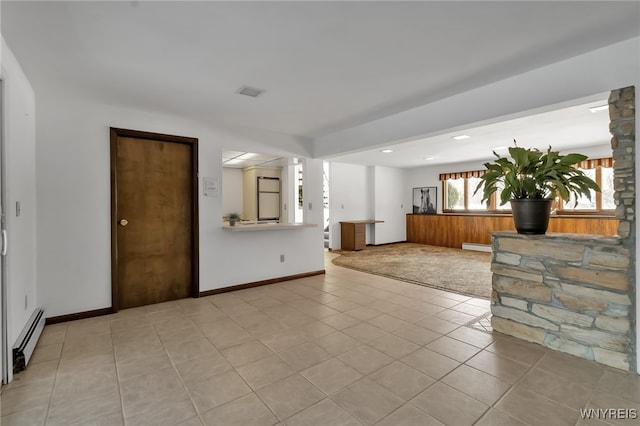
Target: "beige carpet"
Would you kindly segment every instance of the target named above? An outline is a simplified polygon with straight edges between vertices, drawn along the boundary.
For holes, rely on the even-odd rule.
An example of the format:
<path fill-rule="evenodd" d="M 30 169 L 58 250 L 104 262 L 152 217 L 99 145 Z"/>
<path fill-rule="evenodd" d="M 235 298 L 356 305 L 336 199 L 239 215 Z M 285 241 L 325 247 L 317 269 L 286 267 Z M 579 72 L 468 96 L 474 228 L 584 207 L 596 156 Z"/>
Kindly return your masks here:
<path fill-rule="evenodd" d="M 337 250 L 332 252 L 341 255 L 332 260 L 334 264 L 353 269 L 426 286 L 450 291 L 471 296 L 489 298 L 491 294 L 491 275 L 490 268 L 491 254 L 488 253 L 409 243 L 400 243 L 366 248 L 357 252 Z"/>

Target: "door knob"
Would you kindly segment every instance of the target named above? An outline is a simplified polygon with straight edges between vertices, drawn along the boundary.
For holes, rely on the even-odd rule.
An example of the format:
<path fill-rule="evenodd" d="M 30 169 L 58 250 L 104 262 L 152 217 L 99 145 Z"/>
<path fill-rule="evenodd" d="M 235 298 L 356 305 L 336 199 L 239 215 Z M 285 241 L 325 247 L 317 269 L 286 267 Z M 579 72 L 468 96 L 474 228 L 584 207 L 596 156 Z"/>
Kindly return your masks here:
<path fill-rule="evenodd" d="M 119 222 L 120 225 L 123 226 L 127 226 L 128 222 L 126 219 L 121 219 Z"/>

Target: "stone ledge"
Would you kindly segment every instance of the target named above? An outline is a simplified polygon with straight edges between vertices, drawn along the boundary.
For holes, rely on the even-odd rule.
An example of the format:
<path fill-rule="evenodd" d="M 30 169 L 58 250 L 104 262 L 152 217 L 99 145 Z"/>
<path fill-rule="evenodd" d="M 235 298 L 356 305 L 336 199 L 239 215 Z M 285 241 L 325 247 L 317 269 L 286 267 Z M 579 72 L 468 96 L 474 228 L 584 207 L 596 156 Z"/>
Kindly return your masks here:
<path fill-rule="evenodd" d="M 617 246 L 622 245 L 622 239 L 616 236 L 607 236 L 587 234 L 550 233 L 547 233 L 543 235 L 531 235 L 519 234 L 514 231 L 499 231 L 491 233 L 493 237 L 510 238 L 524 240 L 537 240 L 560 241 L 564 242 L 571 241 L 582 244 L 588 242 L 592 242 L 599 245 L 608 245 Z"/>
<path fill-rule="evenodd" d="M 499 240 L 498 253 L 506 255 L 505 251 L 520 255 L 548 257 L 558 260 L 575 261 L 581 260 L 585 249 L 583 244 L 577 244 L 570 242 L 550 241 L 546 239 L 525 239 L 505 238 Z"/>

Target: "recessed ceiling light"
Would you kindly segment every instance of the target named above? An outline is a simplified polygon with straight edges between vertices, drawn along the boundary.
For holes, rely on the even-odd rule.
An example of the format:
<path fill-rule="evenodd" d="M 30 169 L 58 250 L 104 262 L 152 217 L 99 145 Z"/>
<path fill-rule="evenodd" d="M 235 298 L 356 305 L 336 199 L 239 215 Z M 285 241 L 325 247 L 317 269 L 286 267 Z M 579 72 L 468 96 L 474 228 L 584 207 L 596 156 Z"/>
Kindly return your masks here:
<path fill-rule="evenodd" d="M 385 150 L 381 150 L 380 152 L 385 153 L 391 153 L 394 151 L 390 149 L 383 149 Z"/>
<path fill-rule="evenodd" d="M 452 139 L 457 140 L 462 140 L 470 138 L 470 136 L 465 134 L 461 134 L 463 135 L 452 136 Z"/>
<path fill-rule="evenodd" d="M 242 86 L 236 93 L 254 98 L 260 95 L 264 92 L 264 91 L 265 90 L 247 86 Z"/>
<path fill-rule="evenodd" d="M 588 108 L 593 113 L 595 113 L 601 111 L 606 110 L 609 108 L 608 104 L 604 104 L 606 105 L 600 105 Z"/>
<path fill-rule="evenodd" d="M 425 157 L 424 160 L 429 161 L 433 160 L 435 158 L 432 156 L 427 156 L 429 157 Z"/>

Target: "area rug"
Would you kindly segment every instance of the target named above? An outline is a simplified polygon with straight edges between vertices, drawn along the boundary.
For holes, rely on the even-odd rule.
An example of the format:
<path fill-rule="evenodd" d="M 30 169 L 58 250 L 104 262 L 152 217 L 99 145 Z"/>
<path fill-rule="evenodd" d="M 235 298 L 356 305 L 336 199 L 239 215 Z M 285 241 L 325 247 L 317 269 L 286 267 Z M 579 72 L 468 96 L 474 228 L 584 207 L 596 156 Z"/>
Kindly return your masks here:
<path fill-rule="evenodd" d="M 492 275 L 490 269 L 491 254 L 489 253 L 409 243 L 399 243 L 379 246 L 369 247 L 357 252 L 337 250 L 332 252 L 341 255 L 332 260 L 333 264 L 353 269 L 434 288 L 450 291 L 469 296 L 489 298 L 491 294 L 491 283 Z"/>

